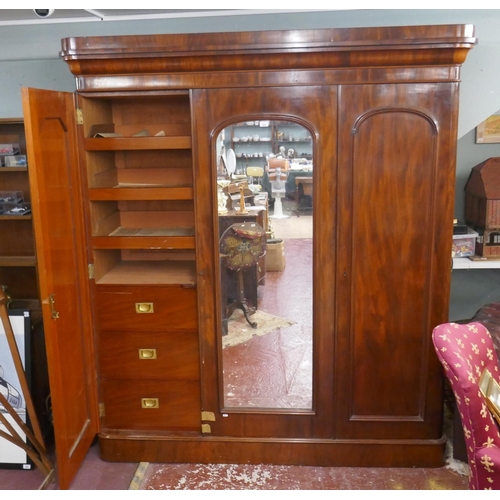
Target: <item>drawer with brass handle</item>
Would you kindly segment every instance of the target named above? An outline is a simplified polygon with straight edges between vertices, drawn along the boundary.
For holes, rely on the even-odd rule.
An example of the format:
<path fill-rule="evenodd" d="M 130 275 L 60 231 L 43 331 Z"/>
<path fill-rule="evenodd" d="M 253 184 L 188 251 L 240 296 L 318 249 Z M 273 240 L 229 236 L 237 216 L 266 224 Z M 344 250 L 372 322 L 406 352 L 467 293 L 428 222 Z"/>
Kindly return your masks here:
<path fill-rule="evenodd" d="M 200 431 L 200 387 L 198 382 L 192 381 L 175 381 L 169 382 L 142 380 L 138 382 L 131 381 L 126 383 L 122 380 L 112 380 L 106 379 L 101 382 L 101 393 L 103 408 L 102 424 L 104 428 L 113 429 L 192 431 Z"/>
<path fill-rule="evenodd" d="M 136 313 L 141 314 L 150 314 L 154 313 L 154 304 L 151 302 L 137 302 L 139 303 L 135 303 L 135 307 Z"/>
<path fill-rule="evenodd" d="M 95 305 L 97 325 L 99 329 L 109 331 L 148 331 L 152 332 L 179 331 L 194 331 L 198 329 L 197 299 L 197 288 L 189 288 L 178 285 L 164 286 L 140 286 L 96 285 Z"/>
<path fill-rule="evenodd" d="M 145 409 L 159 409 L 159 399 L 157 398 L 141 398 L 141 407 Z"/>
<path fill-rule="evenodd" d="M 199 341 L 197 332 L 158 333 L 144 332 L 113 332 L 106 331 L 98 333 L 98 348 L 100 372 L 102 377 L 126 379 L 158 379 L 181 380 L 198 380 L 200 376 Z"/>

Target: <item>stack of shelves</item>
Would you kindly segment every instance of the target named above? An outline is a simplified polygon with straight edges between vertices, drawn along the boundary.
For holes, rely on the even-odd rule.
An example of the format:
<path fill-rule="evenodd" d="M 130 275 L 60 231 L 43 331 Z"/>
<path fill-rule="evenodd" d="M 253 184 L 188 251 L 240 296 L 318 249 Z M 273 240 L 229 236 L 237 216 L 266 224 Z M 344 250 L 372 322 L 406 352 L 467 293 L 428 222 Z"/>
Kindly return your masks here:
<path fill-rule="evenodd" d="M 276 155 L 280 153 L 280 147 L 285 147 L 285 156 L 292 149 L 294 158 L 312 160 L 312 141 L 309 131 L 299 124 L 293 122 L 283 121 L 253 121 L 238 123 L 229 128 L 226 149 L 232 148 L 235 152 L 237 161 L 236 173 L 244 173 L 247 166 L 264 166 L 267 162 L 266 157 L 270 154 Z"/>
<path fill-rule="evenodd" d="M 199 428 L 200 403 L 198 327 L 196 277 L 192 148 L 189 92 L 173 92 L 162 95 L 138 98 L 121 96 L 83 97 L 80 103 L 84 119 L 83 138 L 87 182 L 86 191 L 90 232 L 88 242 L 94 267 L 95 291 L 95 321 L 98 340 L 101 379 L 100 388 L 105 415 L 102 421 L 103 427 L 109 431 L 192 431 Z M 107 128 L 111 133 L 94 133 Z"/>
<path fill-rule="evenodd" d="M 31 212 L 26 210 L 23 215 L 16 215 L 16 211 L 4 209 L 0 214 L 0 272 L 0 285 L 5 287 L 8 294 L 14 301 L 11 307 L 36 310 L 40 309 L 34 241 Z M 9 202 L 16 202 L 20 196 L 25 205 L 29 205 L 30 199 L 28 168 L 25 161 L 26 147 L 24 123 L 22 118 L 0 119 L 0 145 L 16 145 L 13 157 L 9 152 L 0 156 L 0 193 L 6 193 Z M 24 161 L 20 161 L 18 166 L 7 165 L 18 163 L 7 160 L 24 156 Z M 9 193 L 16 193 L 16 201 L 7 195 Z M 6 203 L 5 206 L 12 206 L 12 203 Z"/>

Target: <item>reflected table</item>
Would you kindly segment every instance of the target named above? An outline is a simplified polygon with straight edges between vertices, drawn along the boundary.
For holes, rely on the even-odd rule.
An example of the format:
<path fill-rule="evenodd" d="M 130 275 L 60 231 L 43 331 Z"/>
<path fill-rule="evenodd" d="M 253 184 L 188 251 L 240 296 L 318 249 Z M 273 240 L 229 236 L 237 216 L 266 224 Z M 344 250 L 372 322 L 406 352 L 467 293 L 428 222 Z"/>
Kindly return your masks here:
<path fill-rule="evenodd" d="M 266 266 L 264 253 L 260 258 L 256 266 L 250 267 L 241 272 L 241 278 L 236 271 L 229 270 L 224 261 L 224 256 L 221 255 L 221 293 L 222 315 L 222 329 L 223 335 L 227 335 L 227 321 L 234 311 L 239 298 L 240 289 L 239 278 L 243 281 L 242 285 L 248 312 L 253 313 L 257 308 L 257 286 L 265 284 Z M 236 223 L 247 222 L 254 222 L 258 224 L 265 230 L 267 230 L 267 211 L 265 206 L 254 209 L 245 214 L 230 209 L 227 214 L 219 215 L 219 240 L 229 227 Z"/>
<path fill-rule="evenodd" d="M 290 170 L 288 172 L 287 179 L 285 183 L 285 191 L 286 197 L 292 199 L 296 200 L 296 177 L 312 177 L 314 173 L 310 170 Z M 272 194 L 271 183 L 267 171 L 263 177 L 262 182 L 263 190 L 268 192 L 270 199 Z"/>

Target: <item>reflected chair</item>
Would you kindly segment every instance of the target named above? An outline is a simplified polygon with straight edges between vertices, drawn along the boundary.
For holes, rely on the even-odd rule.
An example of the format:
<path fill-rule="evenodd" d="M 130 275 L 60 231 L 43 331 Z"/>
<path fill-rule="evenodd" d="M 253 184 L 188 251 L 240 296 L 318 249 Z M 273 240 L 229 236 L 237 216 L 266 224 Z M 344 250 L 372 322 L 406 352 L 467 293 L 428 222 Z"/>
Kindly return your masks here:
<path fill-rule="evenodd" d="M 273 158 L 268 160 L 267 171 L 271 185 L 271 193 L 274 200 L 274 211 L 271 218 L 287 218 L 288 216 L 283 214 L 282 205 L 282 199 L 286 194 L 286 183 L 290 166 L 290 162 L 288 160 L 281 158 Z"/>
<path fill-rule="evenodd" d="M 478 386 L 483 371 L 488 370 L 497 382 L 500 382 L 500 372 L 492 338 L 485 326 L 476 322 L 466 324 L 446 323 L 438 326 L 433 330 L 432 338 L 436 352 L 452 388 L 460 415 L 467 451 L 467 459 L 470 471 L 469 480 L 469 489 L 500 489 L 500 435 L 498 425 L 486 404 Z"/>
<path fill-rule="evenodd" d="M 262 190 L 262 179 L 264 175 L 264 168 L 256 166 L 248 166 L 246 170 L 246 174 L 249 180 L 249 189 L 255 194 Z"/>

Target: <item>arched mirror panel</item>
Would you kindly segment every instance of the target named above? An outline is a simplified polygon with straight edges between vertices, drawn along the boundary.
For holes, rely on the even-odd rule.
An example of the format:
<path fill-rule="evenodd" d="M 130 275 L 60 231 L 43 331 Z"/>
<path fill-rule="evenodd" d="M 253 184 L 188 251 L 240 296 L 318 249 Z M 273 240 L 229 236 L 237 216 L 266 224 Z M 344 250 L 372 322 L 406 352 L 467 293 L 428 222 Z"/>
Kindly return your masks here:
<path fill-rule="evenodd" d="M 220 260 L 220 319 L 221 329 L 220 342 L 223 409 L 276 409 L 311 410 L 313 406 L 313 177 L 314 168 L 312 135 L 309 130 L 297 122 L 273 119 L 260 115 L 247 121 L 230 123 L 221 131 L 216 140 L 218 229 Z"/>

